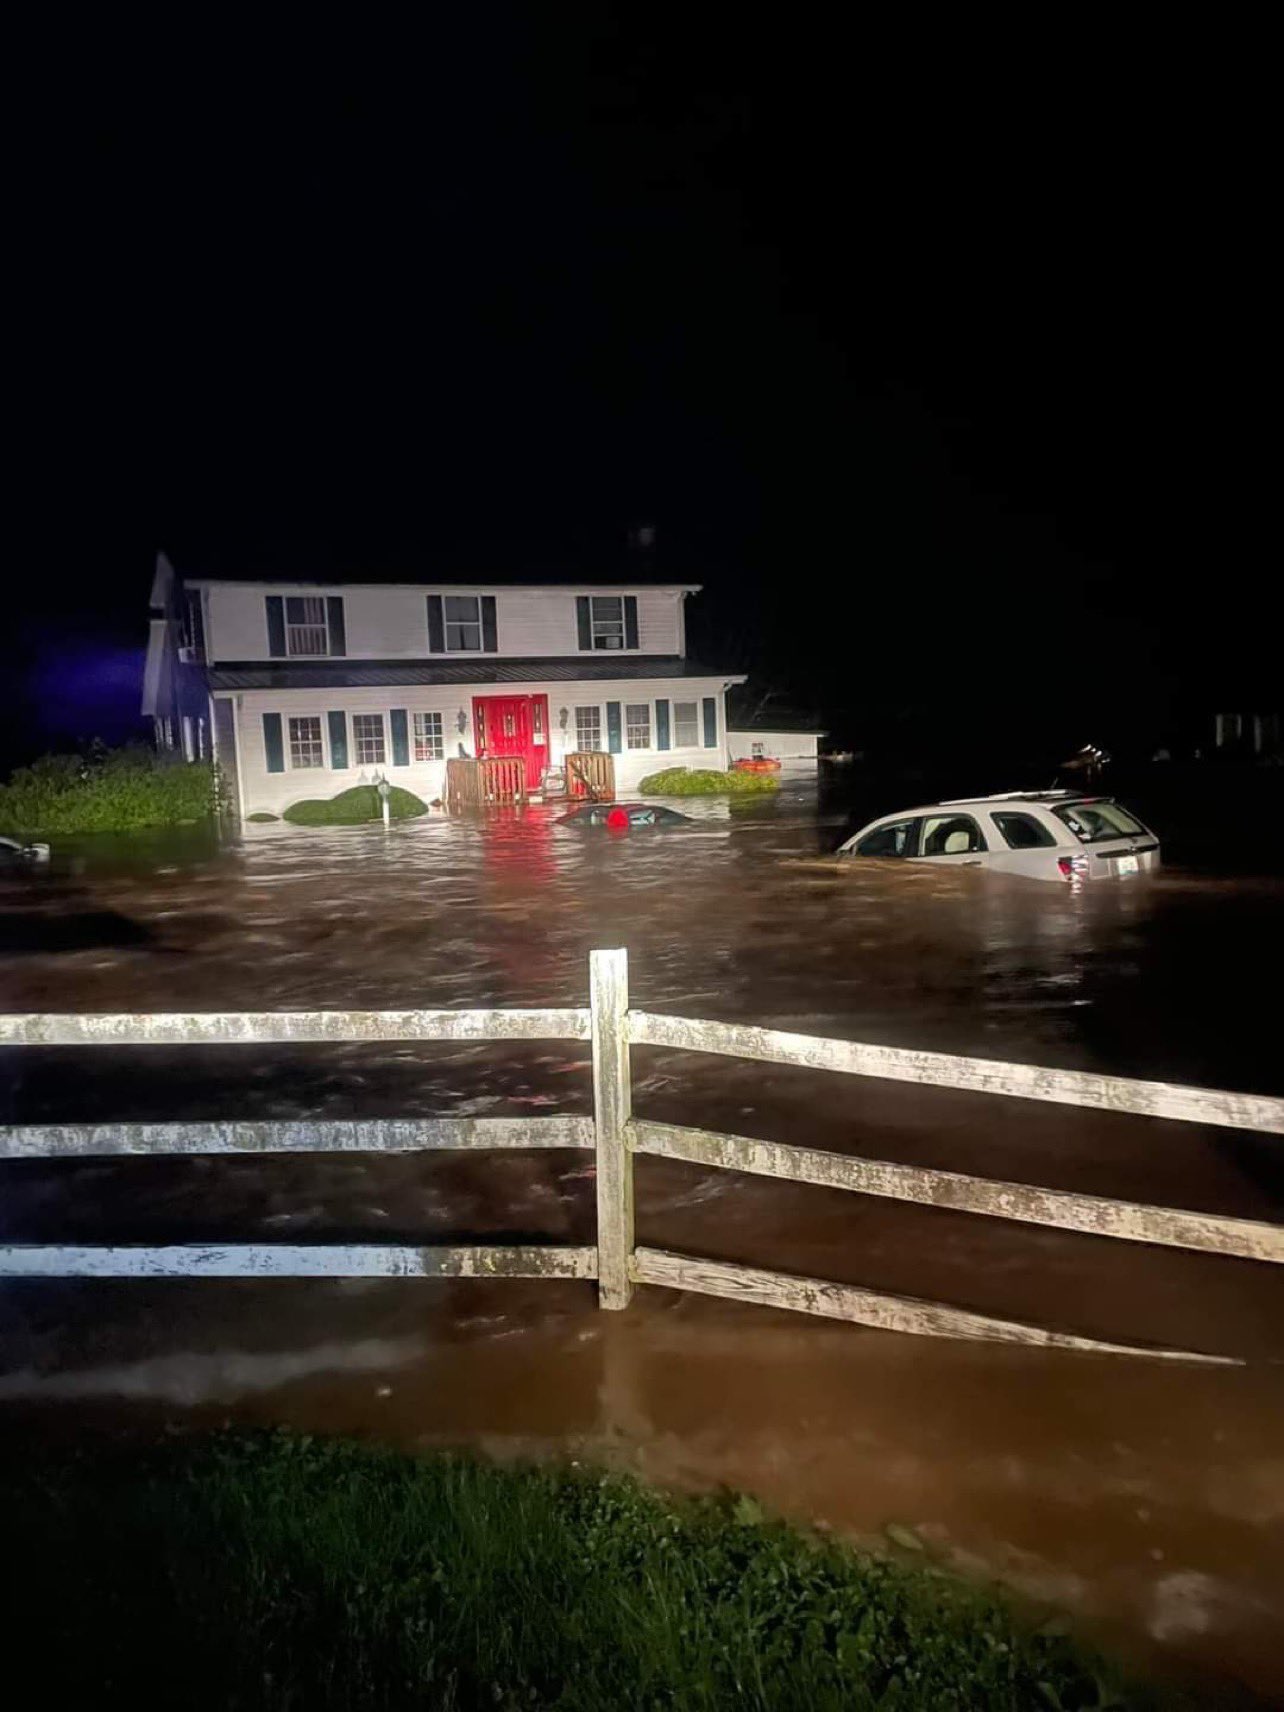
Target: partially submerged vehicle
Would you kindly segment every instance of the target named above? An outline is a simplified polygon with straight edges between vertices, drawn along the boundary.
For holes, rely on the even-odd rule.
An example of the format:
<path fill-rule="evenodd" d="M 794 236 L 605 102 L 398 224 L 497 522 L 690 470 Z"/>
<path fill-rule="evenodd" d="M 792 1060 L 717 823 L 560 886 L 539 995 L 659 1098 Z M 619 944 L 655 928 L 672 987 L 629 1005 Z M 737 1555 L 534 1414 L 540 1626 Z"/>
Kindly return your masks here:
<path fill-rule="evenodd" d="M 953 800 L 886 815 L 868 824 L 840 847 L 840 856 L 902 859 L 981 868 L 1042 880 L 1063 881 L 1128 877 L 1159 868 L 1160 840 L 1134 815 L 1111 797 L 1062 791 L 1008 792 L 982 797 Z"/>
<path fill-rule="evenodd" d="M 0 837 L 0 869 L 9 870 L 39 866 L 48 862 L 50 858 L 50 846 L 46 843 L 32 843 L 24 845 L 8 837 Z"/>
<path fill-rule="evenodd" d="M 592 802 L 580 805 L 558 819 L 558 824 L 581 828 L 602 829 L 615 832 L 622 832 L 637 828 L 668 827 L 692 824 L 691 818 L 667 807 L 639 802 L 615 803 Z"/>

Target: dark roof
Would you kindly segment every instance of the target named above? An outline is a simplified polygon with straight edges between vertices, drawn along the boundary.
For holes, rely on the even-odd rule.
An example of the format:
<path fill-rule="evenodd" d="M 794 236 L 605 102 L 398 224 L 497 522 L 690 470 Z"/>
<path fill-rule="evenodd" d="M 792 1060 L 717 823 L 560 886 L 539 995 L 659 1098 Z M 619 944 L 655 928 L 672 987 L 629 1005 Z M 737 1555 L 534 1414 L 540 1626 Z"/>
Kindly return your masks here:
<path fill-rule="evenodd" d="M 376 544 L 355 547 L 332 543 L 281 546 L 244 543 L 228 549 L 179 545 L 167 554 L 177 575 L 185 581 L 318 585 L 497 586 L 615 585 L 641 587 L 699 585 L 703 579 L 699 559 L 686 551 L 657 552 L 632 550 L 617 540 L 558 543 L 543 549 L 497 539 L 490 542 L 448 545 L 438 550 L 423 548 L 389 549 Z"/>
<path fill-rule="evenodd" d="M 606 658 L 598 656 L 487 659 L 474 656 L 459 659 L 382 661 L 345 660 L 220 663 L 209 670 L 208 680 L 211 690 L 312 689 L 454 685 L 472 686 L 522 682 L 563 682 L 658 679 L 663 678 L 725 678 L 733 675 L 676 655 Z"/>

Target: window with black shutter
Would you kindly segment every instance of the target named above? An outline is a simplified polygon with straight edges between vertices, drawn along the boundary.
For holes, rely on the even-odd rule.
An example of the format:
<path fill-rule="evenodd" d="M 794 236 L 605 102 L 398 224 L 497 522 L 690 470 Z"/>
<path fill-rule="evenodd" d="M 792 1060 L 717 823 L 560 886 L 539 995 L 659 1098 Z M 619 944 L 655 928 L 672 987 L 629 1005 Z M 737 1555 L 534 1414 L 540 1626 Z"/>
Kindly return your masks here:
<path fill-rule="evenodd" d="M 639 649 L 639 639 L 637 597 L 632 595 L 577 596 L 577 644 L 581 651 L 626 651 Z"/>

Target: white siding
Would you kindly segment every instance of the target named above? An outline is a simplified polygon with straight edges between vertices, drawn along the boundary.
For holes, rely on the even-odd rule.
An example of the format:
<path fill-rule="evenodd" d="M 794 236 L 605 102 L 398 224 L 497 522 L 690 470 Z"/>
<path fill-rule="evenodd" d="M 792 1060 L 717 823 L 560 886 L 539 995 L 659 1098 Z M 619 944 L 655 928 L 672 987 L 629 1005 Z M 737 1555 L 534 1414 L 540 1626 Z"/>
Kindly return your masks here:
<path fill-rule="evenodd" d="M 570 656 L 578 653 L 576 594 L 635 594 L 638 604 L 639 654 L 681 656 L 685 651 L 682 591 L 670 588 L 644 588 L 632 591 L 606 588 L 494 588 L 438 585 L 421 587 L 303 586 L 272 588 L 264 585 L 210 584 L 206 620 L 207 656 L 211 662 L 267 660 L 269 656 L 265 600 L 270 593 L 343 597 L 348 659 L 421 659 L 428 656 L 427 593 L 493 593 L 496 599 L 498 655 L 514 657 Z"/>
<path fill-rule="evenodd" d="M 723 767 L 727 765 L 723 677 L 708 679 L 659 679 L 642 682 L 531 683 L 497 686 L 399 687 L 372 689 L 253 691 L 236 696 L 241 787 L 245 813 L 277 813 L 301 799 L 330 797 L 355 784 L 370 784 L 378 772 L 429 802 L 445 794 L 445 762 L 393 766 L 388 715 L 394 707 L 408 711 L 413 758 L 413 714 L 434 710 L 441 714 L 446 756 L 473 753 L 472 696 L 544 694 L 548 695 L 552 765 L 576 747 L 575 708 L 598 706 L 605 748 L 608 702 L 651 704 L 651 749 L 623 751 L 615 756 L 617 788 L 621 793 L 635 792 L 642 776 L 668 766 Z M 347 769 L 290 769 L 288 718 L 309 715 L 321 718 L 327 763 L 331 760 L 327 715 L 332 710 L 347 714 L 350 764 Z M 701 707 L 700 735 L 703 739 L 703 699 L 712 695 L 717 707 L 717 746 L 656 750 L 655 699 L 696 701 Z M 353 713 L 383 714 L 388 760 L 384 768 L 356 766 L 351 724 Z M 265 711 L 281 714 L 287 770 L 279 774 L 267 771 L 262 716 Z M 468 727 L 461 735 L 457 721 L 462 710 Z"/>

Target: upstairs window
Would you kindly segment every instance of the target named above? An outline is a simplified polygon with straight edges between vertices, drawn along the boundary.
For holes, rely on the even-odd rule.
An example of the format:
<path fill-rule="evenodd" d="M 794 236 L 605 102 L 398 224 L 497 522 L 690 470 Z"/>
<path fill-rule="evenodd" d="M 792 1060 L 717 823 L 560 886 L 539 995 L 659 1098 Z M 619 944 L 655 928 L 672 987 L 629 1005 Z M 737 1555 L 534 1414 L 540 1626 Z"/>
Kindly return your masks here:
<path fill-rule="evenodd" d="M 444 600 L 445 646 L 447 651 L 482 651 L 482 628 L 479 596 L 445 596 Z"/>
<path fill-rule="evenodd" d="M 427 597 L 427 618 L 430 653 L 479 652 L 492 654 L 498 652 L 497 611 L 496 598 L 492 595 L 456 594 L 440 595 L 434 594 Z"/>
<path fill-rule="evenodd" d="M 286 638 L 287 653 L 292 656 L 326 656 L 329 652 L 329 640 L 326 619 L 326 605 L 324 597 L 286 597 L 285 604 Z"/>
<path fill-rule="evenodd" d="M 576 597 L 577 643 L 580 651 L 635 651 L 639 648 L 638 601 L 635 595 L 583 595 Z"/>
<path fill-rule="evenodd" d="M 590 597 L 592 646 L 596 650 L 623 650 L 625 643 L 623 597 Z"/>
<path fill-rule="evenodd" d="M 265 598 L 265 607 L 268 653 L 273 658 L 343 656 L 346 652 L 343 596 L 290 596 L 272 595 Z"/>

